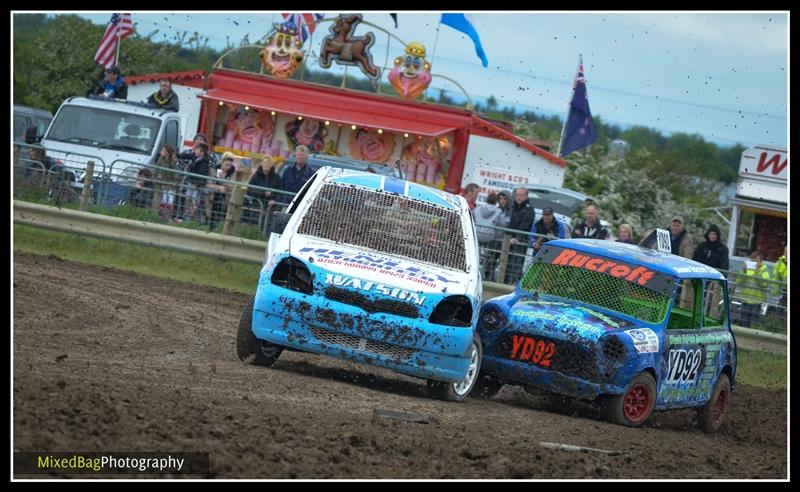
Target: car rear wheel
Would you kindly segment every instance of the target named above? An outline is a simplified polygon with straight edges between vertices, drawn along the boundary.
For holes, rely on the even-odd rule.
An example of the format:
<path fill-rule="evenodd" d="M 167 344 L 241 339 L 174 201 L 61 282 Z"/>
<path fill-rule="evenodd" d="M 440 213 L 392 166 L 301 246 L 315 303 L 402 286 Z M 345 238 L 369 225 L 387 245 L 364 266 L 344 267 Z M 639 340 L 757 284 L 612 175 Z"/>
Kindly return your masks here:
<path fill-rule="evenodd" d="M 255 337 L 252 330 L 252 321 L 254 305 L 254 295 L 244 309 L 239 323 L 236 343 L 238 356 L 241 361 L 247 364 L 269 367 L 275 363 L 283 350 L 281 346 L 262 341 Z"/>
<path fill-rule="evenodd" d="M 641 373 L 632 379 L 622 394 L 605 396 L 603 403 L 605 417 L 615 423 L 632 427 L 639 427 L 649 418 L 655 405 L 656 397 L 656 386 L 653 377 L 648 373 Z"/>
<path fill-rule="evenodd" d="M 724 419 L 725 414 L 729 405 L 731 392 L 730 385 L 730 381 L 728 375 L 723 373 L 719 376 L 710 399 L 699 411 L 699 421 L 701 429 L 709 433 L 714 433 L 719 429 Z"/>
<path fill-rule="evenodd" d="M 470 362 L 468 370 L 464 380 L 456 383 L 431 380 L 427 380 L 427 386 L 428 392 L 431 397 L 447 401 L 458 402 L 463 402 L 474 388 L 478 379 L 482 354 L 482 349 L 480 340 L 477 335 L 474 335 L 470 351 Z"/>

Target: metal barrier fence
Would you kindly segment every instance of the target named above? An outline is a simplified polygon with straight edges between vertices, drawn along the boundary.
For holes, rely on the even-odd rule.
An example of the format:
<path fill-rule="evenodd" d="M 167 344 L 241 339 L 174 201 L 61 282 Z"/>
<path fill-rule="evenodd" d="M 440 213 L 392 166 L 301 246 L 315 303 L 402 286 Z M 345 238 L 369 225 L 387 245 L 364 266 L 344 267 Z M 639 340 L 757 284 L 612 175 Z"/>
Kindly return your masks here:
<path fill-rule="evenodd" d="M 115 160 L 107 165 L 99 156 L 57 153 L 57 158 L 47 157 L 42 146 L 15 143 L 14 174 L 14 193 L 16 197 L 24 197 L 53 202 L 58 206 L 78 201 L 83 194 L 85 203 L 81 202 L 81 209 L 85 210 L 89 204 L 109 208 L 125 205 L 154 211 L 153 220 L 178 223 L 193 222 L 213 230 L 222 228 L 225 234 L 232 234 L 237 224 L 254 226 L 266 237 L 272 212 L 282 210 L 291 200 L 295 193 L 248 184 L 251 176 L 241 172 L 226 179 L 216 176 L 216 168 L 211 168 L 208 177 L 187 172 L 185 164 L 173 169 L 121 159 Z M 90 162 L 95 164 L 89 173 Z"/>

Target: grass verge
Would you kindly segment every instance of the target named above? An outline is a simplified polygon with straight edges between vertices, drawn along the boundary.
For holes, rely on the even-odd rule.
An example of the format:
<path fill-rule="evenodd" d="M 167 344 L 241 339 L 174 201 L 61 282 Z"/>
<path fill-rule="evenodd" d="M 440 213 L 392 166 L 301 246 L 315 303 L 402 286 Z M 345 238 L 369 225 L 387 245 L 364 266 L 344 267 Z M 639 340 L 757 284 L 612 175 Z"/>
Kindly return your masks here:
<path fill-rule="evenodd" d="M 126 270 L 162 278 L 168 278 L 200 285 L 216 287 L 252 295 L 256 286 L 261 265 L 195 255 L 118 241 L 99 239 L 14 224 L 13 250 L 41 255 L 55 255 L 63 259 L 76 262 Z"/>
<path fill-rule="evenodd" d="M 787 377 L 788 373 L 787 358 L 785 354 L 781 355 L 772 354 L 758 351 L 740 350 L 738 352 L 736 380 L 738 384 L 744 384 L 775 389 L 782 389 L 787 387 Z"/>

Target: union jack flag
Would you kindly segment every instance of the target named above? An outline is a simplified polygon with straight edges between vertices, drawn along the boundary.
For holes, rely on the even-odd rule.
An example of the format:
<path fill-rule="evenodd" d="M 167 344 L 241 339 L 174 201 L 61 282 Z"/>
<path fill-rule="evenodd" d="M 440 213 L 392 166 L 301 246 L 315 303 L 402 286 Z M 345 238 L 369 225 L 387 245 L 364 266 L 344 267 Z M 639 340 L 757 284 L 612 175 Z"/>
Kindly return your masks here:
<path fill-rule="evenodd" d="M 302 41 L 305 43 L 310 34 L 313 34 L 316 28 L 316 23 L 320 20 L 324 18 L 324 14 L 316 13 L 282 13 L 282 17 L 286 20 L 291 20 L 298 28 L 302 37 Z"/>
<path fill-rule="evenodd" d="M 130 35 L 134 32 L 131 13 L 114 13 L 111 18 L 94 58 L 95 61 L 107 68 L 114 65 L 117 43 L 123 38 Z"/>

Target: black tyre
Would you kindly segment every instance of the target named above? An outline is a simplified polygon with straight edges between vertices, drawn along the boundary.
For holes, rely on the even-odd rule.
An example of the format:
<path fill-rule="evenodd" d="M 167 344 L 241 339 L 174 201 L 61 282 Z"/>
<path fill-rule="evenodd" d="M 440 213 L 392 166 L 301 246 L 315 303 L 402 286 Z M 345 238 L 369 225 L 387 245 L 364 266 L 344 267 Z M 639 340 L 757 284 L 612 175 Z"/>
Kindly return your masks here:
<path fill-rule="evenodd" d="M 427 386 L 428 392 L 431 397 L 447 401 L 456 402 L 463 402 L 474 388 L 478 379 L 482 357 L 482 347 L 479 337 L 475 333 L 472 343 L 469 368 L 464 380 L 457 383 L 446 382 L 431 380 L 427 380 Z"/>
<path fill-rule="evenodd" d="M 616 395 L 608 395 L 602 400 L 603 412 L 610 421 L 626 426 L 635 427 L 641 426 L 650 416 L 655 405 L 656 397 L 656 386 L 653 377 L 648 373 L 640 373 L 632 379 L 622 394 Z"/>
<path fill-rule="evenodd" d="M 237 354 L 240 360 L 247 364 L 269 367 L 275 363 L 283 350 L 283 347 L 265 342 L 256 338 L 253 333 L 252 328 L 252 320 L 254 305 L 254 297 L 252 297 L 244 309 L 239 323 L 236 342 L 237 350 Z"/>
<path fill-rule="evenodd" d="M 723 373 L 719 376 L 711 396 L 708 401 L 698 412 L 698 417 L 700 428 L 706 432 L 713 433 L 719 429 L 729 406 L 731 392 L 729 376 Z"/>
<path fill-rule="evenodd" d="M 472 396 L 485 399 L 489 399 L 495 396 L 504 385 L 503 381 L 485 373 L 479 374 L 479 376 L 471 393 Z"/>

